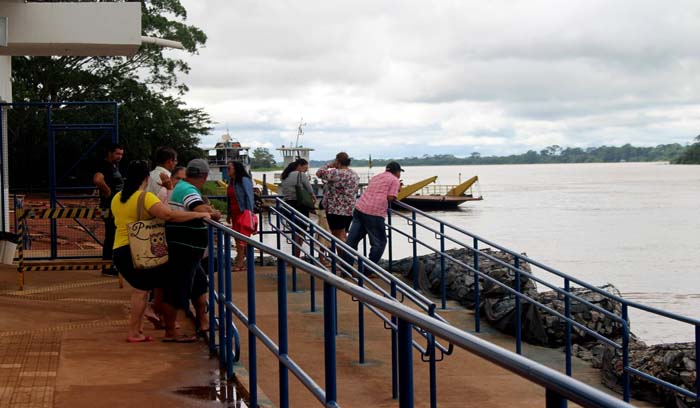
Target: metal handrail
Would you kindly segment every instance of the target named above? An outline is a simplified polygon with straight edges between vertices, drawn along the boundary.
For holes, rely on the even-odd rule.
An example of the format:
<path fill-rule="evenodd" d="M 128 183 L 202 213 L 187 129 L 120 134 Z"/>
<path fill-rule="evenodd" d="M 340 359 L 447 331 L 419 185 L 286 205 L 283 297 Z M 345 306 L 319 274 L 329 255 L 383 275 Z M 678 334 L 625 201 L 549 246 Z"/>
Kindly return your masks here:
<path fill-rule="evenodd" d="M 517 273 L 524 274 L 529 278 L 548 287 L 554 291 L 565 296 L 568 296 L 606 315 L 622 324 L 627 323 L 620 317 L 601 307 L 593 304 L 573 293 L 564 290 L 536 276 L 531 272 L 507 263 L 502 260 L 487 253 L 479 251 L 480 255 L 497 263 Z M 402 235 L 421 244 L 422 246 L 448 258 L 458 264 L 505 289 L 512 289 L 503 283 L 492 278 L 480 272 L 447 254 L 429 245 L 417 238 L 413 238 L 411 235 L 392 226 L 388 227 Z M 436 237 L 440 236 L 468 249 L 475 249 L 467 245 L 416 220 L 410 219 L 399 213 L 394 213 L 410 223 L 414 223 L 436 234 Z M 526 296 L 530 301 L 532 299 Z"/>
<path fill-rule="evenodd" d="M 478 275 L 500 286 L 516 296 L 516 349 L 519 355 L 521 351 L 521 330 L 520 302 L 522 298 L 566 321 L 566 338 L 565 342 L 566 374 L 572 375 L 572 358 L 571 325 L 576 326 L 595 338 L 622 350 L 623 369 L 622 373 L 623 399 L 629 402 L 631 394 L 630 373 L 677 393 L 700 400 L 700 320 L 680 315 L 628 300 L 550 267 L 528 257 L 483 238 L 464 229 L 401 202 L 393 202 L 396 206 L 411 212 L 411 218 L 390 207 L 388 211 L 389 215 L 395 214 L 404 219 L 413 226 L 411 235 L 396 228 L 390 224 L 389 231 L 396 231 L 409 238 L 409 242 L 413 242 L 414 266 L 417 258 L 416 249 L 417 243 L 433 250 L 444 258 L 448 257 L 460 265 L 475 273 L 475 326 L 478 333 L 480 319 L 478 295 L 479 291 Z M 696 381 L 695 392 L 690 391 L 632 367 L 629 360 L 631 335 L 628 320 L 628 310 L 631 307 L 688 324 L 694 325 L 695 331 L 696 357 Z M 451 257 L 444 250 L 445 238 L 465 248 L 471 249 L 475 254 L 475 265 L 481 255 L 515 272 L 516 282 L 516 291 L 478 271 L 478 266 L 472 267 Z M 602 313 L 621 324 L 622 334 L 622 344 L 620 345 L 571 319 L 571 299 L 584 304 Z M 565 298 L 565 316 L 520 293 L 520 278 L 522 274 L 552 289 Z M 570 288 L 571 282 L 621 304 L 623 316 L 618 316 L 573 294 Z M 564 289 L 555 286 L 520 268 L 520 261 L 527 262 L 564 280 Z M 416 229 L 418 225 L 435 234 L 436 239 L 442 239 L 441 251 L 435 249 L 418 239 Z M 483 243 L 513 256 L 515 265 L 512 265 L 481 251 L 478 247 L 479 242 Z M 459 240 L 452 238 L 444 233 L 445 227 L 472 238 L 474 242 L 472 247 Z M 440 232 L 416 220 L 416 213 L 440 224 Z M 443 308 L 445 303 L 444 280 L 443 282 Z M 392 263 L 390 250 L 390 265 Z M 444 260 L 442 266 L 444 271 Z"/>
<path fill-rule="evenodd" d="M 335 366 L 335 340 L 333 330 L 334 318 L 330 310 L 335 302 L 333 289 L 339 290 L 365 303 L 392 315 L 399 327 L 398 346 L 401 355 L 399 371 L 400 390 L 399 399 L 401 407 L 413 407 L 413 375 L 411 349 L 411 329 L 415 326 L 546 388 L 546 406 L 561 406 L 567 399 L 585 407 L 629 407 L 629 405 L 587 385 L 540 364 L 501 348 L 448 324 L 381 296 L 277 249 L 245 236 L 211 220 L 204 220 L 210 227 L 210 255 L 213 255 L 213 230 L 226 237 L 223 247 L 219 245 L 218 250 L 227 252 L 226 265 L 230 266 L 230 237 L 246 243 L 248 256 L 248 316 L 233 304 L 231 297 L 231 267 L 221 270 L 226 279 L 226 321 L 230 323 L 230 316 L 235 313 L 248 328 L 250 338 L 249 342 L 250 404 L 256 407 L 258 399 L 256 339 L 260 339 L 263 344 L 271 350 L 280 362 L 280 394 L 282 406 L 288 406 L 288 371 L 292 372 L 309 391 L 326 407 L 337 407 L 337 388 Z M 280 282 L 278 295 L 283 301 L 284 315 L 280 314 L 280 345 L 276 345 L 255 323 L 255 267 L 253 258 L 254 247 L 277 258 L 279 278 L 286 280 L 286 263 L 302 269 L 324 283 L 324 317 L 325 347 L 325 390 L 321 389 L 311 377 L 288 356 L 286 330 L 286 287 Z M 224 356 L 228 375 L 233 374 L 233 359 Z M 230 351 L 231 338 L 225 338 L 225 343 Z M 210 261 L 210 278 L 213 278 L 213 261 Z M 214 323 L 210 318 L 212 333 Z"/>
<path fill-rule="evenodd" d="M 328 250 L 312 234 L 296 226 L 293 219 L 289 219 L 280 208 L 307 224 L 315 226 L 315 232 L 330 242 L 332 247 L 340 248 L 358 259 L 358 268 L 360 262 L 365 265 L 385 281 L 391 285 L 392 295 L 377 284 L 363 276 L 359 271 L 355 269 L 334 251 L 330 251 L 328 255 L 333 259 L 333 272 L 339 271 L 355 280 L 359 284 L 367 284 L 387 298 L 394 299 L 399 293 L 404 298 L 410 298 L 414 304 L 437 319 L 446 322 L 443 317 L 435 313 L 436 304 L 412 288 L 365 257 L 302 214 L 280 198 L 276 198 L 276 208 L 269 208 L 270 212 L 275 214 L 278 219 L 286 220 L 298 234 L 304 236 L 305 242 L 313 248 L 313 243 Z M 284 236 L 294 246 L 318 264 L 321 263 L 313 259 L 313 253 L 308 253 L 301 248 L 280 228 L 277 233 Z M 384 321 L 387 329 L 397 330 L 396 325 L 389 323 L 388 319 L 372 307 L 368 307 L 371 312 Z M 453 345 L 444 346 L 436 341 L 435 345 L 443 354 L 450 355 L 453 351 Z M 414 347 L 424 356 L 429 357 L 429 346 L 425 348 L 414 342 Z M 427 340 L 431 341 L 425 333 L 418 333 Z M 364 338 L 360 336 L 361 349 L 363 349 Z M 364 353 L 361 352 L 360 361 L 364 361 Z M 268 221 L 273 228 L 275 228 L 270 217 Z M 337 268 L 339 262 L 342 268 Z M 312 311 L 314 306 L 312 297 Z M 295 271 L 293 267 L 293 280 Z M 431 364 L 435 363 L 431 359 Z"/>
<path fill-rule="evenodd" d="M 424 295 L 417 291 L 401 280 L 395 277 L 373 262 L 367 257 L 359 253 L 344 242 L 316 224 L 287 203 L 278 197 L 276 200 L 279 206 L 284 207 L 286 211 L 294 213 L 295 217 L 302 219 L 306 223 L 314 224 L 317 227 L 315 232 L 331 242 L 335 242 L 336 246 L 344 251 L 353 255 L 357 259 L 361 259 L 365 268 L 369 267 L 372 272 L 376 273 L 384 280 L 388 283 L 395 282 L 398 290 L 411 299 L 419 306 L 427 311 L 430 306 L 436 304 Z M 276 215 L 288 219 L 282 214 L 276 210 L 271 209 Z"/>
<path fill-rule="evenodd" d="M 441 220 L 420 210 L 401 202 L 394 201 L 392 205 L 397 205 L 409 211 L 414 211 L 419 214 L 440 223 L 490 246 L 517 257 L 524 261 L 543 269 L 571 282 L 617 301 L 641 310 L 656 314 L 693 325 L 700 325 L 700 319 L 691 318 L 626 299 L 603 290 L 586 282 L 541 263 L 525 255 L 520 254 L 455 225 Z"/>

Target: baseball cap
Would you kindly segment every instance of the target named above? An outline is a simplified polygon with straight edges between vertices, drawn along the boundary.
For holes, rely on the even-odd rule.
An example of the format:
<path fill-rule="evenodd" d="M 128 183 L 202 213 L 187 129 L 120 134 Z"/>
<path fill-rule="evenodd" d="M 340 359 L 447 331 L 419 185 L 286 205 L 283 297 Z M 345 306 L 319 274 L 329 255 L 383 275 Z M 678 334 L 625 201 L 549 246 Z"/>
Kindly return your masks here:
<path fill-rule="evenodd" d="M 393 173 L 398 171 L 402 172 L 405 170 L 403 169 L 402 169 L 399 163 L 395 161 L 391 161 L 393 162 L 389 162 L 386 166 L 386 171 L 389 171 Z"/>
<path fill-rule="evenodd" d="M 193 177 L 205 175 L 209 173 L 209 167 L 207 162 L 203 159 L 193 159 L 188 162 L 186 170 L 186 174 Z"/>

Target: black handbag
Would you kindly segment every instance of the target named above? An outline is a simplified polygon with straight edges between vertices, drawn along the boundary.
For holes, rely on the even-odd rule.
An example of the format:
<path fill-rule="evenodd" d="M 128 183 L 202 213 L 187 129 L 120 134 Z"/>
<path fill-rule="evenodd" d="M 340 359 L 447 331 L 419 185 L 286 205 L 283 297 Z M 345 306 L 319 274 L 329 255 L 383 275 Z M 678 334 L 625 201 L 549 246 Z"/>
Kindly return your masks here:
<path fill-rule="evenodd" d="M 301 180 L 302 172 L 298 172 L 297 182 L 295 186 L 296 200 L 298 205 L 305 207 L 311 210 L 315 209 L 314 208 L 314 202 L 313 198 L 311 194 L 302 184 Z"/>

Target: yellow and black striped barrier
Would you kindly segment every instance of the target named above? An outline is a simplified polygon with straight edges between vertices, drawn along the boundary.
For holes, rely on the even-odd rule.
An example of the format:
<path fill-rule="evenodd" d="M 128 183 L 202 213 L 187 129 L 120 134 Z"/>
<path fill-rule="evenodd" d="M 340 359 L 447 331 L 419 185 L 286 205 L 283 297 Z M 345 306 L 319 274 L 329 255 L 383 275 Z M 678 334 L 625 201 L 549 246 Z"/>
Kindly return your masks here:
<path fill-rule="evenodd" d="M 19 240 L 18 241 L 19 260 L 18 267 L 18 278 L 19 290 L 23 290 L 25 282 L 25 276 L 24 272 L 33 271 L 58 271 L 91 270 L 107 268 L 112 264 L 111 260 L 104 260 L 100 258 L 83 258 L 77 259 L 61 258 L 46 260 L 25 260 L 24 255 L 24 238 L 26 227 L 26 220 L 31 219 L 97 219 L 109 217 L 110 213 L 109 209 L 97 208 L 47 208 L 43 209 L 29 209 L 25 210 L 21 209 L 17 210 Z M 121 275 L 119 275 L 119 288 L 123 287 L 123 283 Z"/>

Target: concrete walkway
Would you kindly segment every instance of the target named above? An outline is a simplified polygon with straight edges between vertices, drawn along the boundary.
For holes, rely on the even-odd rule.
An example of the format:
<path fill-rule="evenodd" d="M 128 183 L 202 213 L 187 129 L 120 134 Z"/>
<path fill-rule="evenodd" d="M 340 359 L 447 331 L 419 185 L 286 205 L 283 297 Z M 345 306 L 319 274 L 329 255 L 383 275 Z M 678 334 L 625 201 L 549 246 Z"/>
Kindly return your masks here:
<path fill-rule="evenodd" d="M 365 309 L 365 332 L 366 364 L 359 364 L 358 319 L 358 305 L 346 295 L 338 292 L 339 333 L 337 340 L 338 401 L 342 407 L 396 407 L 399 403 L 391 398 L 390 332 L 383 327 L 383 322 Z M 437 364 L 438 407 L 527 407 L 544 406 L 544 389 L 461 349 L 455 348 L 454 353 Z M 312 376 L 317 383 L 324 389 L 322 287 L 316 282 L 316 312 L 310 310 L 309 276 L 299 270 L 296 291 L 288 294 L 289 319 L 290 357 Z M 263 268 L 256 273 L 257 326 L 273 339 L 277 340 L 277 272 L 271 268 Z M 278 363 L 268 350 L 258 341 L 259 363 L 259 386 L 272 401 L 278 401 Z M 415 407 L 429 407 L 429 364 L 421 361 L 419 353 L 414 350 L 414 367 Z M 524 355 L 558 370 L 564 370 L 564 356 L 561 351 L 524 344 Z M 473 313 L 454 303 L 448 303 L 448 310 L 438 312 L 454 325 L 470 332 L 474 329 Z M 317 406 L 317 402 L 298 380 L 290 374 L 291 407 Z M 574 359 L 575 377 L 611 394 L 600 382 L 600 372 L 579 359 Z M 242 310 L 247 311 L 246 273 L 235 273 L 233 277 L 234 303 Z M 515 350 L 514 338 L 502 334 L 482 324 L 482 332 L 479 336 L 507 349 Z M 235 319 L 241 334 L 242 365 L 247 366 L 247 332 Z M 291 290 L 291 276 L 288 269 L 288 286 Z M 424 345 L 414 333 L 414 340 Z M 641 402 L 639 406 L 653 406 Z"/>
<path fill-rule="evenodd" d="M 16 268 L 2 265 L 0 269 L 0 407 L 179 407 L 222 406 L 209 400 L 212 384 L 218 384 L 218 362 L 210 358 L 204 342 L 189 344 L 166 344 L 159 342 L 131 344 L 125 342 L 130 288 L 119 289 L 115 278 L 102 277 L 99 272 L 87 271 L 53 272 L 28 272 L 26 291 L 16 292 Z M 145 334 L 161 338 L 164 332 L 153 330 L 151 325 L 145 324 Z"/>
<path fill-rule="evenodd" d="M 125 342 L 130 288 L 119 289 L 114 278 L 101 277 L 97 271 L 29 272 L 25 292 L 16 292 L 16 268 L 3 265 L 0 269 L 0 407 L 109 407 L 132 406 L 164 407 L 235 406 L 228 402 L 222 404 L 234 390 L 219 380 L 217 359 L 210 359 L 204 342 L 190 344 L 166 344 L 159 342 L 131 344 Z M 378 318 L 366 312 L 366 364 L 358 364 L 357 304 L 344 294 L 339 294 L 339 333 L 337 345 L 339 404 L 344 407 L 396 407 L 399 403 L 391 398 L 390 335 Z M 544 406 L 544 389 L 463 351 L 458 349 L 438 364 L 438 401 L 440 407 L 525 407 Z M 298 292 L 289 294 L 289 314 L 290 356 L 323 387 L 323 327 L 321 286 L 316 284 L 317 312 L 309 311 L 308 275 L 299 271 Z M 277 340 L 277 277 L 275 268 L 259 268 L 256 275 L 258 314 L 258 326 L 272 338 Z M 260 393 L 274 403 L 278 401 L 277 359 L 258 342 Z M 428 365 L 414 352 L 415 407 L 429 406 Z M 563 364 L 563 355 L 555 350 L 525 346 L 525 355 L 557 368 Z M 291 374 L 291 407 L 321 406 Z M 470 331 L 473 327 L 472 315 L 457 305 L 450 305 L 450 309 L 440 313 L 457 326 Z M 234 302 L 246 311 L 245 273 L 235 273 L 233 278 Z M 575 370 L 576 376 L 594 384 L 600 381 L 597 372 L 577 360 Z M 513 348 L 513 339 L 487 329 L 480 335 L 507 348 Z M 247 365 L 247 332 L 235 321 L 241 331 L 242 360 L 236 371 L 244 373 Z M 146 334 L 159 338 L 163 335 L 146 324 Z"/>

